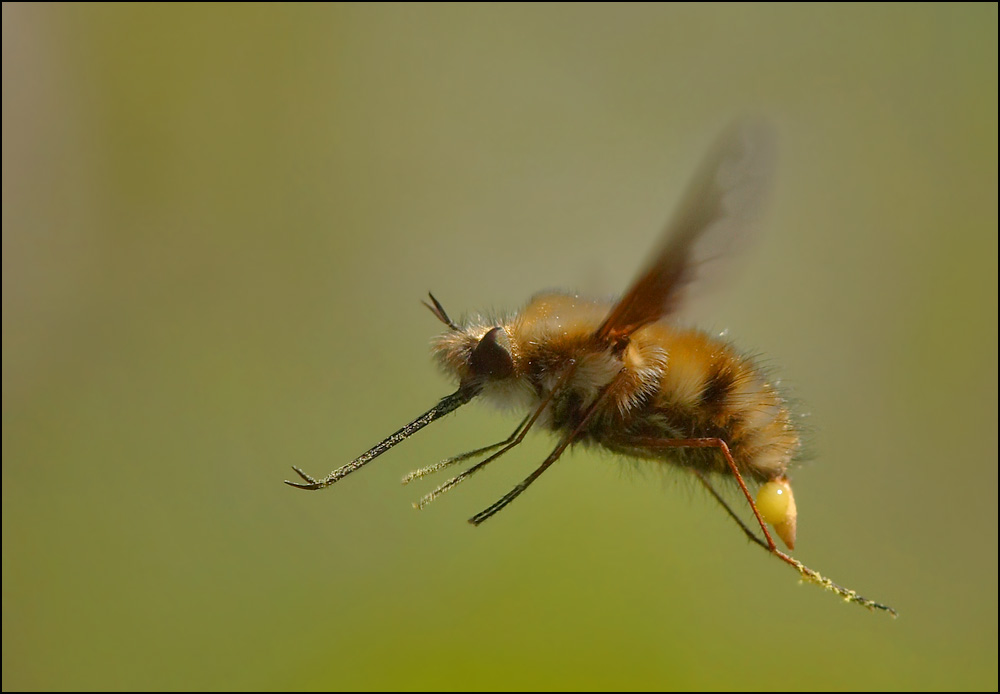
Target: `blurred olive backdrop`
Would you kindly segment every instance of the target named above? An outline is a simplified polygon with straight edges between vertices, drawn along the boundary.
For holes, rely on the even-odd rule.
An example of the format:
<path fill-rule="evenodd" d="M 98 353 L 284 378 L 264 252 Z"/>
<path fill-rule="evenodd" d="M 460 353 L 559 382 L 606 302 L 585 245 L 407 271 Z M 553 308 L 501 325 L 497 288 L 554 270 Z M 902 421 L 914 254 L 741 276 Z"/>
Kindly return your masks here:
<path fill-rule="evenodd" d="M 75 6 L 3 6 L 3 689 L 207 688 L 994 689 L 997 682 L 997 6 Z M 309 494 L 284 487 L 292 463 L 325 475 L 420 413 L 451 388 L 428 359 L 428 339 L 442 327 L 418 301 L 431 289 L 452 313 L 518 306 L 540 288 L 562 287 L 614 294 L 632 278 L 706 147 L 727 122 L 744 113 L 765 113 L 780 131 L 782 155 L 766 233 L 741 260 L 741 276 L 697 319 L 765 357 L 808 412 L 812 458 L 794 473 L 800 515 L 798 557 L 833 578 L 900 609 L 898 621 L 839 602 L 750 544 L 707 496 L 684 478 L 579 449 L 559 462 L 517 503 L 477 530 L 464 521 L 524 478 L 553 444 L 547 435 L 532 435 L 518 451 L 419 514 L 410 505 L 444 476 L 401 487 L 405 471 L 505 437 L 518 418 L 472 404 L 330 490 Z"/>

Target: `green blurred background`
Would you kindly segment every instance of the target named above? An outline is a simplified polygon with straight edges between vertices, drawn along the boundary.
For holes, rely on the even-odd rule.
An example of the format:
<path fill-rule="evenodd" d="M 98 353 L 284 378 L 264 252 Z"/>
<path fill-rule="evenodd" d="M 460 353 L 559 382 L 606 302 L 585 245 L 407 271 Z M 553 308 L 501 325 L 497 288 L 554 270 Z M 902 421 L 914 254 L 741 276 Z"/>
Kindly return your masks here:
<path fill-rule="evenodd" d="M 997 5 L 953 6 L 31 6 L 3 4 L 3 689 L 495 688 L 997 689 Z M 543 434 L 420 514 L 409 505 L 445 477 L 400 487 L 405 471 L 506 436 L 518 419 L 475 404 L 451 416 L 331 490 L 304 494 L 282 485 L 293 463 L 320 475 L 347 461 L 450 391 L 428 358 L 428 340 L 441 326 L 418 302 L 431 289 L 452 313 L 518 306 L 539 289 L 561 287 L 614 294 L 632 278 L 708 144 L 729 121 L 743 113 L 766 113 L 780 132 L 782 155 L 766 233 L 741 261 L 742 276 L 697 319 L 762 355 L 804 403 L 814 457 L 794 473 L 800 516 L 798 557 L 830 577 L 900 609 L 898 620 L 842 604 L 749 544 L 712 501 L 685 478 L 579 449 L 562 460 L 509 509 L 477 530 L 464 522 L 531 471 L 553 443 Z"/>

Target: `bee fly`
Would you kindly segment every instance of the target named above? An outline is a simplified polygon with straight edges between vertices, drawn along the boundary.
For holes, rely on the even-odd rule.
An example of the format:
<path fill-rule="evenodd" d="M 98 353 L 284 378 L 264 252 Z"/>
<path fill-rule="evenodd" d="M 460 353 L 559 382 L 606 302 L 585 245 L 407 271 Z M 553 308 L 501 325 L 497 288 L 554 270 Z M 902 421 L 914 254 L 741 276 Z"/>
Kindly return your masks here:
<path fill-rule="evenodd" d="M 459 382 L 458 390 L 351 462 L 318 480 L 294 467 L 304 482 L 285 482 L 300 489 L 317 490 L 332 485 L 434 421 L 479 397 L 507 406 L 514 405 L 529 413 L 507 439 L 409 473 L 403 483 L 481 455 L 493 453 L 436 488 L 415 504 L 419 509 L 518 445 L 533 426 L 556 431 L 559 443 L 537 469 L 500 499 L 469 519 L 476 526 L 494 515 L 520 495 L 573 444 L 587 442 L 626 456 L 670 463 L 691 472 L 735 520 L 750 539 L 799 571 L 802 577 L 863 606 L 896 614 L 893 609 L 835 584 L 776 547 L 767 523 L 790 550 L 795 546 L 797 512 L 787 472 L 800 447 L 800 437 L 784 399 L 758 366 L 723 340 L 700 331 L 679 327 L 669 320 L 694 279 L 721 254 L 720 250 L 755 226 L 773 158 L 772 140 L 767 129 L 745 125 L 734 128 L 716 145 L 693 180 L 649 265 L 616 304 L 565 293 L 545 293 L 534 297 L 522 311 L 495 321 L 479 318 L 456 324 L 432 294 L 427 306 L 448 329 L 433 341 L 433 353 L 444 370 Z M 762 531 L 763 540 L 743 522 L 712 485 L 712 475 L 730 476 L 739 485 Z M 759 485 L 756 501 L 748 485 Z"/>

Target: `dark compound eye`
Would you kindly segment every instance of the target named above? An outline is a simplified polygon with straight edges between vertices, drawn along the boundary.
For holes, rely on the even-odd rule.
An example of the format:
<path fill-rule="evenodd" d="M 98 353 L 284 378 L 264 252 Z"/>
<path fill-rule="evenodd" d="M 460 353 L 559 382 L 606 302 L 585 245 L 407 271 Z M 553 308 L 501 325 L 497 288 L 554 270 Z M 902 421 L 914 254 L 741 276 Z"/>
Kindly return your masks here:
<path fill-rule="evenodd" d="M 514 367 L 509 345 L 509 340 L 503 329 L 499 326 L 492 329 L 483 336 L 472 352 L 469 359 L 469 365 L 475 376 L 487 376 L 495 378 L 502 378 L 514 374 Z"/>

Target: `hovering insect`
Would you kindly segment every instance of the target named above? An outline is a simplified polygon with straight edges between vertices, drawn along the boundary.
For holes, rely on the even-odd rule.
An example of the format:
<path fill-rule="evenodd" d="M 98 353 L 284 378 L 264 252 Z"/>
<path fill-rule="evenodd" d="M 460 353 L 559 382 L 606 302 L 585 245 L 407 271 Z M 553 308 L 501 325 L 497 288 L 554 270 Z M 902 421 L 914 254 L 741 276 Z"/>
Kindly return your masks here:
<path fill-rule="evenodd" d="M 295 488 L 315 490 L 331 486 L 432 422 L 480 396 L 500 404 L 517 406 L 528 413 L 508 439 L 408 473 L 403 483 L 470 459 L 496 451 L 423 497 L 415 506 L 422 507 L 518 445 L 533 426 L 548 429 L 560 435 L 557 446 L 533 473 L 497 501 L 468 520 L 476 526 L 497 513 L 527 489 L 573 443 L 591 443 L 623 455 L 673 464 L 693 473 L 753 541 L 798 570 L 801 576 L 869 609 L 896 611 L 833 583 L 777 548 L 766 524 L 770 523 L 789 550 L 795 547 L 797 510 L 786 472 L 800 448 L 800 437 L 784 398 L 757 365 L 724 340 L 698 330 L 679 327 L 671 321 L 692 281 L 719 257 L 730 242 L 756 226 L 773 162 L 771 133 L 763 126 L 742 124 L 721 137 L 693 179 L 648 266 L 616 304 L 567 293 L 546 293 L 535 296 L 521 311 L 495 321 L 477 317 L 462 325 L 453 321 L 432 294 L 427 306 L 448 329 L 433 342 L 433 353 L 444 370 L 458 381 L 458 390 L 359 457 L 318 480 L 293 467 L 304 482 L 285 482 Z M 763 532 L 763 540 L 749 528 L 714 489 L 711 476 L 728 476 L 737 482 Z M 756 502 L 747 483 L 759 486 Z"/>

